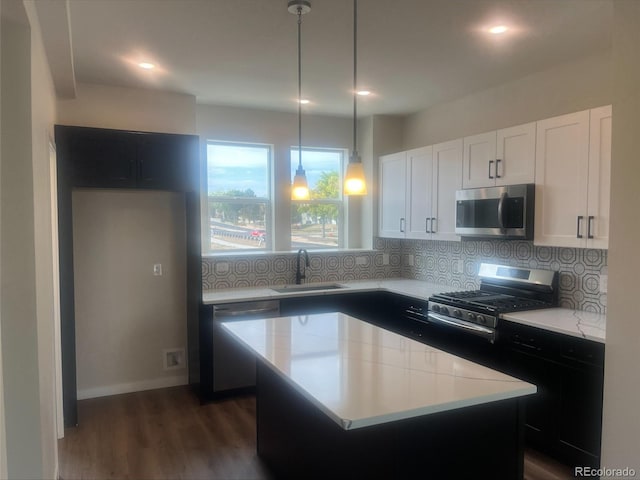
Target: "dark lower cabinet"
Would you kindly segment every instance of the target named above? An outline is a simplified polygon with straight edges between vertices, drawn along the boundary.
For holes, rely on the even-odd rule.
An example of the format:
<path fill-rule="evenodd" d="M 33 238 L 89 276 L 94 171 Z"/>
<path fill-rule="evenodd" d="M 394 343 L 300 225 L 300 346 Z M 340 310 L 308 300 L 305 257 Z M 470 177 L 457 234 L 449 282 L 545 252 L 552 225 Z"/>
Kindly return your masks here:
<path fill-rule="evenodd" d="M 571 337 L 509 322 L 501 322 L 502 363 L 504 372 L 538 385 L 538 394 L 527 399 L 526 434 L 528 443 L 560 460 L 566 465 L 600 467 L 600 459 L 604 364 L 604 345 L 593 341 Z"/>

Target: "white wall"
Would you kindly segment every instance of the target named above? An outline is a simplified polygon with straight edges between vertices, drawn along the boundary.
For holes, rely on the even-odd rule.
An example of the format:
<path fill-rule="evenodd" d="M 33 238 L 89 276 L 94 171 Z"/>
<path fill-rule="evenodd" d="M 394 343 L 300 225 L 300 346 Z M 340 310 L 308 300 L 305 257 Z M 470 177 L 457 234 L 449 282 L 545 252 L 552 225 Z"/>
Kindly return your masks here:
<path fill-rule="evenodd" d="M 78 399 L 187 384 L 187 369 L 163 371 L 163 350 L 178 347 L 186 350 L 186 236 L 184 195 L 167 192 L 116 190 L 78 190 L 73 193 L 76 346 Z M 153 276 L 153 266 L 156 262 L 162 264 L 163 276 Z"/>
<path fill-rule="evenodd" d="M 53 477 L 53 472 L 44 472 L 43 457 L 44 449 L 56 448 L 49 443 L 43 444 L 41 401 L 38 342 L 38 321 L 36 305 L 36 284 L 34 210 L 34 190 L 32 156 L 31 61 L 31 35 L 28 22 L 21 2 L 3 1 L 0 7 L 2 11 L 1 70 L 2 106 L 1 157 L 0 216 L 1 220 L 0 261 L 2 268 L 0 285 L 2 332 L 2 345 L 7 464 L 7 476 L 12 479 Z"/>
<path fill-rule="evenodd" d="M 611 54 L 609 50 L 599 54 L 524 77 L 515 81 L 469 95 L 456 100 L 435 106 L 407 117 L 404 138 L 404 149 L 415 148 L 466 136 L 529 122 L 599 106 L 610 104 L 612 100 Z"/>
<path fill-rule="evenodd" d="M 0 311 L 0 480 L 7 477 L 6 439 L 5 419 L 4 396 L 3 367 L 2 362 L 2 334 L 1 336 L 2 325 L 1 308 Z M 1 181 L 2 165 L 2 136 L 0 133 L 0 199 L 2 185 Z M 2 22 L 0 22 L 0 72 L 1 70 L 2 32 Z M 0 113 L 2 110 L 2 91 L 1 72 L 0 75 Z M 0 250 L 1 252 L 2 234 L 2 218 L 0 209 Z M 2 275 L 1 254 L 0 257 L 0 279 L 2 279 Z M 2 131 L 1 116 L 0 114 L 0 132 Z M 0 291 L 0 304 L 1 302 L 1 289 Z M 1 15 L 1 7 L 0 10 Z"/>
<path fill-rule="evenodd" d="M 638 315 L 637 293 L 638 275 L 640 271 L 640 258 L 638 251 L 640 236 L 638 183 L 640 179 L 640 67 L 637 51 L 640 42 L 640 3 L 633 0 L 617 0 L 614 4 L 613 73 L 614 98 L 613 103 L 613 139 L 611 185 L 611 210 L 608 270 L 609 274 L 603 432 L 603 465 L 610 468 L 635 468 L 636 475 L 640 475 L 640 416 L 637 409 L 640 404 L 640 378 L 638 367 L 640 363 L 640 319 Z"/>
<path fill-rule="evenodd" d="M 298 144 L 297 114 L 290 113 L 219 106 L 197 105 L 197 129 L 203 143 L 208 139 L 227 141 L 265 143 L 274 145 L 275 177 L 274 181 L 273 202 L 276 209 L 274 231 L 274 249 L 280 251 L 290 250 L 289 242 L 290 236 L 290 178 L 289 155 L 290 147 Z M 303 114 L 302 121 L 303 146 L 349 149 L 352 143 L 352 120 L 347 118 L 329 117 Z M 349 216 L 350 222 L 359 224 L 358 218 L 354 214 Z M 368 164 L 373 159 L 362 157 L 363 163 Z M 354 248 L 360 247 L 360 244 L 349 244 Z M 350 228 L 358 228 L 351 224 Z"/>
<path fill-rule="evenodd" d="M 193 134 L 195 130 L 195 97 L 190 95 L 142 89 L 78 83 L 76 99 L 58 99 L 58 114 L 57 123 L 64 125 L 74 125 L 92 127 L 172 133 Z"/>

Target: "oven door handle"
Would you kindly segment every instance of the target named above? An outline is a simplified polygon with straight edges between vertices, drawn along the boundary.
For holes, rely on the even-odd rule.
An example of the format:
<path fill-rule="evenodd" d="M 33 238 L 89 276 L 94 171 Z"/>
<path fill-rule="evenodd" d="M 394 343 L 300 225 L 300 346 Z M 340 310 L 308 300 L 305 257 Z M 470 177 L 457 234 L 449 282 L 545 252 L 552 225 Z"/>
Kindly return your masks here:
<path fill-rule="evenodd" d="M 461 320 L 456 319 L 432 312 L 428 312 L 428 319 L 433 322 L 460 329 L 465 331 L 482 337 L 493 343 L 495 339 L 495 331 L 489 328 L 485 327 Z"/>

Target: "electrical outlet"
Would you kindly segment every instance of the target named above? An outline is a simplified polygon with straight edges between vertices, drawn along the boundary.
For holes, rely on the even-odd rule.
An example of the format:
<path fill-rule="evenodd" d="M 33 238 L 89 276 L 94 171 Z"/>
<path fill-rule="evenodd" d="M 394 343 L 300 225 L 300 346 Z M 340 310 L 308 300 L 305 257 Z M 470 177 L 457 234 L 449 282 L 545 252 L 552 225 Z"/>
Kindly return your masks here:
<path fill-rule="evenodd" d="M 229 263 L 227 262 L 219 262 L 215 264 L 215 272 L 219 274 L 222 273 L 228 273 L 229 271 Z"/>
<path fill-rule="evenodd" d="M 382 264 L 384 265 L 388 265 L 389 263 L 389 254 L 387 253 L 383 253 L 382 256 Z"/>
<path fill-rule="evenodd" d="M 601 274 L 599 278 L 599 289 L 600 293 L 607 293 L 608 283 L 608 275 L 606 274 Z"/>
<path fill-rule="evenodd" d="M 462 259 L 458 259 L 456 263 L 456 273 L 461 274 L 464 272 L 464 263 Z"/>
<path fill-rule="evenodd" d="M 367 260 L 366 257 L 362 256 L 357 256 L 355 259 L 355 264 L 359 266 L 363 266 L 367 264 Z"/>
<path fill-rule="evenodd" d="M 414 255 L 412 254 L 408 254 L 407 257 L 407 265 L 410 266 L 414 266 Z"/>
<path fill-rule="evenodd" d="M 157 263 L 159 264 L 153 264 L 153 275 L 156 276 L 162 276 L 163 274 L 162 268 L 162 264 Z"/>
<path fill-rule="evenodd" d="M 184 369 L 186 364 L 185 349 L 183 348 L 172 348 L 163 350 L 163 360 L 164 370 L 175 370 Z"/>

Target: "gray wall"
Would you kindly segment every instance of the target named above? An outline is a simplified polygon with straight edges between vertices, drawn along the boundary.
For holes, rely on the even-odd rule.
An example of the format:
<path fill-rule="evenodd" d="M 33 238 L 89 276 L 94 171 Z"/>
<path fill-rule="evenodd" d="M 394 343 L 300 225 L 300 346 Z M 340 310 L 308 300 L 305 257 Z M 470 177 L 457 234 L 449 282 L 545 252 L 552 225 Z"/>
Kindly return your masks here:
<path fill-rule="evenodd" d="M 184 195 L 166 192 L 103 190 L 78 190 L 73 193 L 73 211 L 77 381 L 78 399 L 185 384 L 188 380 L 186 368 L 164 371 L 163 349 L 186 348 L 186 235 Z M 153 276 L 153 264 L 162 264 L 163 276 Z"/>
<path fill-rule="evenodd" d="M 607 343 L 605 365 L 603 453 L 603 465 L 607 467 L 628 467 L 636 469 L 636 475 L 640 475 L 640 416 L 637 411 L 640 400 L 640 378 L 638 372 L 640 361 L 640 322 L 638 316 L 638 273 L 640 269 L 640 257 L 637 252 L 640 237 L 638 182 L 640 178 L 640 64 L 637 51 L 640 44 L 640 2 L 633 0 L 616 0 L 614 5 L 613 67 L 614 101 L 613 140 L 611 184 L 610 256 L 609 269 L 609 303 L 607 319 Z"/>
<path fill-rule="evenodd" d="M 404 149 L 406 150 L 466 136 L 476 134 L 604 105 L 610 104 L 612 100 L 611 55 L 609 50 L 600 54 L 524 77 L 518 80 L 472 94 L 453 101 L 441 104 L 407 117 L 404 134 Z"/>

